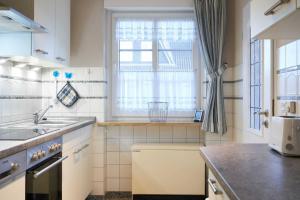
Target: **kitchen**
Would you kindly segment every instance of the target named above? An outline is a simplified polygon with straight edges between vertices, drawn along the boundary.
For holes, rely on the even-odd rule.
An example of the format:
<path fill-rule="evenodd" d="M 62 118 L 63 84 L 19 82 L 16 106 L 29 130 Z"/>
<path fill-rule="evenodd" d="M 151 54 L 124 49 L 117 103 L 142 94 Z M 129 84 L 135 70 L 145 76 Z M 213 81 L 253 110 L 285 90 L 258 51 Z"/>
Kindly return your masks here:
<path fill-rule="evenodd" d="M 174 200 L 205 199 L 299 199 L 299 146 L 298 131 L 299 114 L 300 18 L 300 0 L 154 0 L 150 1 L 121 0 L 0 0 L 0 189 L 0 200 L 83 200 L 170 199 Z"/>

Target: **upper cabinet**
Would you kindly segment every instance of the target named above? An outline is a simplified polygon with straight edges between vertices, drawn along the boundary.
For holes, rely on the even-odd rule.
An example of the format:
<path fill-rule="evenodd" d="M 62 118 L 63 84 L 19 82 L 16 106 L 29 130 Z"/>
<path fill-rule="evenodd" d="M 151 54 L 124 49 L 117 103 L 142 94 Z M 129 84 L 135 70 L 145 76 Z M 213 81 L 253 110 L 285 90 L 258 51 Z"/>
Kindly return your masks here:
<path fill-rule="evenodd" d="M 300 4 L 300 0 L 251 0 L 251 36 L 255 38 L 262 39 L 295 39 L 300 37 L 299 21 L 300 17 L 300 12 L 299 8 Z"/>
<path fill-rule="evenodd" d="M 55 42 L 54 57 L 57 63 L 58 62 L 59 62 L 63 64 L 67 64 L 69 63 L 70 55 L 70 0 L 56 0 L 55 19 Z"/>
<path fill-rule="evenodd" d="M 0 45 L 0 57 L 26 56 L 24 57 L 33 56 L 39 58 L 43 61 L 49 61 L 52 63 L 57 63 L 65 65 L 69 65 L 70 49 L 70 0 L 38 0 L 10 1 L 0 0 L 0 3 L 6 4 L 5 3 L 9 2 L 9 7 L 19 11 L 21 13 L 35 22 L 42 25 L 42 29 L 44 26 L 46 31 L 42 32 L 1 32 L 1 25 L 0 28 L 0 42 L 4 45 Z"/>
<path fill-rule="evenodd" d="M 44 34 L 33 34 L 33 45 L 32 53 L 35 57 L 39 57 L 45 59 L 55 62 L 67 65 L 69 63 L 70 45 L 70 0 L 56 0 L 52 1 L 46 0 L 35 0 L 34 8 L 35 12 L 35 21 L 47 27 L 48 33 Z"/>
<path fill-rule="evenodd" d="M 32 55 L 36 57 L 43 58 L 41 59 L 53 60 L 54 56 L 55 31 L 55 11 L 56 7 L 55 5 L 55 1 L 41 0 L 34 0 L 34 20 L 40 24 L 43 24 L 47 29 L 47 33 L 41 33 L 33 34 L 32 45 Z"/>

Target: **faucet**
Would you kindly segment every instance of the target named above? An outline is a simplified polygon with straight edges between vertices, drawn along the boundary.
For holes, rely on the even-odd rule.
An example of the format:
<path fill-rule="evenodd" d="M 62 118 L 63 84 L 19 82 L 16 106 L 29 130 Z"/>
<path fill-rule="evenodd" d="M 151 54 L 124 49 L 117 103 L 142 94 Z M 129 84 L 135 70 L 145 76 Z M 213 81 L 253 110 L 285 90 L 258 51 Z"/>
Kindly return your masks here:
<path fill-rule="evenodd" d="M 33 114 L 34 116 L 34 124 L 38 124 L 40 121 L 41 119 L 42 121 L 43 116 L 47 113 L 50 108 L 53 108 L 53 105 L 49 105 L 47 108 L 38 112 Z"/>

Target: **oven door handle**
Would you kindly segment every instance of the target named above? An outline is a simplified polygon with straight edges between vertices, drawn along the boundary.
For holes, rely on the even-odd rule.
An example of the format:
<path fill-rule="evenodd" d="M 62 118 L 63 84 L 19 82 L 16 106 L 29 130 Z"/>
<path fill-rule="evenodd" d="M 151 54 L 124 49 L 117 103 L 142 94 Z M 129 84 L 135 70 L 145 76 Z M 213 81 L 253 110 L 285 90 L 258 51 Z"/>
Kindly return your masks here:
<path fill-rule="evenodd" d="M 66 156 L 64 157 L 63 157 L 58 160 L 42 170 L 34 174 L 33 176 L 35 179 L 38 178 L 38 177 L 51 169 L 61 163 L 69 157 L 70 156 Z"/>

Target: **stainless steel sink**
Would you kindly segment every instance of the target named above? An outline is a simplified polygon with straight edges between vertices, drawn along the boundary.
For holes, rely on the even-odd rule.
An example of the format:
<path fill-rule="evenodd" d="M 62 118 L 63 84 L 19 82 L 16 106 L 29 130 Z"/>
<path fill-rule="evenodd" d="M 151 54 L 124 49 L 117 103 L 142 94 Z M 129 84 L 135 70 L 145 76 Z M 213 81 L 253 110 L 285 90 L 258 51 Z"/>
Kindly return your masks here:
<path fill-rule="evenodd" d="M 16 124 L 11 124 L 4 127 L 5 128 L 22 129 L 43 129 L 64 128 L 64 127 L 72 125 L 79 122 L 80 121 L 68 119 L 63 119 L 65 118 L 60 119 L 52 118 L 54 119 L 44 120 L 40 121 L 40 123 L 36 124 L 32 122 L 28 122 Z"/>

